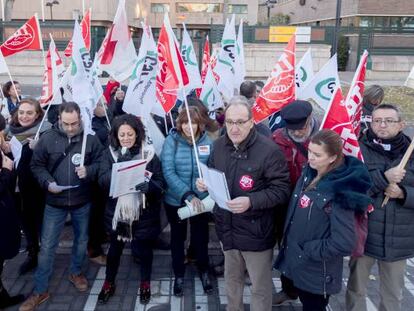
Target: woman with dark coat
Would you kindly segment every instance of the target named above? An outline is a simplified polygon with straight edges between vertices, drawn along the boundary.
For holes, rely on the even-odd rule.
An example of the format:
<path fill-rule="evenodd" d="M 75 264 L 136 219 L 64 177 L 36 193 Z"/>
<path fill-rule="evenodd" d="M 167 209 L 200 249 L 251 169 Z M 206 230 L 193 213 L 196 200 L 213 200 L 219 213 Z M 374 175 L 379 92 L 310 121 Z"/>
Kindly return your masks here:
<path fill-rule="evenodd" d="M 364 164 L 356 158 L 342 155 L 342 141 L 339 135 L 330 130 L 323 130 L 312 136 L 308 149 L 309 153 L 308 164 L 304 169 L 291 198 L 285 223 L 284 236 L 278 257 L 274 266 L 286 277 L 292 281 L 298 292 L 305 311 L 314 311 L 325 310 L 329 300 L 329 296 L 340 292 L 342 283 L 343 257 L 351 255 L 356 245 L 357 238 L 355 228 L 355 213 L 365 213 L 371 200 L 366 194 L 371 186 L 371 180 L 368 172 Z"/>
<path fill-rule="evenodd" d="M 51 128 L 50 123 L 46 122 L 41 123 L 44 113 L 38 101 L 31 98 L 26 98 L 21 101 L 15 113 L 13 114 L 7 134 L 7 139 L 10 140 L 14 136 L 22 145 L 22 153 L 16 169 L 18 190 L 20 194 L 21 221 L 27 242 L 26 248 L 28 252 L 28 256 L 20 267 L 19 274 L 24 274 L 32 270 L 37 267 L 37 257 L 39 250 L 40 236 L 44 207 L 44 193 L 34 177 L 30 167 L 34 147 L 36 142 L 35 137 L 39 130 L 39 135 Z"/>
<path fill-rule="evenodd" d="M 20 233 L 18 217 L 15 207 L 13 197 L 15 181 L 15 177 L 13 171 L 13 162 L 0 151 L 0 161 L 1 165 L 0 172 L 0 248 L 0 309 L 6 308 L 18 304 L 24 300 L 24 296 L 20 295 L 11 297 L 3 286 L 1 279 L 5 259 L 10 259 L 17 255 L 20 247 Z"/>
<path fill-rule="evenodd" d="M 153 256 L 153 245 L 160 232 L 160 209 L 164 184 L 160 162 L 149 146 L 145 144 L 145 130 L 140 120 L 128 113 L 115 119 L 110 134 L 110 146 L 106 149 L 101 162 L 98 180 L 103 189 L 110 191 L 112 165 L 117 162 L 152 158 L 146 166 L 146 170 L 152 173 L 149 182 L 140 183 L 136 188 L 137 192 L 124 195 L 117 198 L 108 198 L 105 213 L 105 222 L 110 235 L 110 245 L 107 257 L 106 278 L 98 298 L 99 303 L 106 303 L 115 291 L 115 278 L 118 270 L 123 249 L 126 241 L 136 240 L 134 244 L 138 248 L 137 252 L 140 256 L 141 279 L 140 288 L 140 302 L 144 304 L 148 303 L 151 296 L 150 285 Z M 123 219 L 119 210 L 121 202 L 129 209 L 125 214 L 138 216 L 127 220 Z M 145 207 L 143 205 L 145 193 Z M 130 197 L 126 203 L 126 196 Z"/>
<path fill-rule="evenodd" d="M 4 84 L 2 90 L 4 97 L 3 101 L 0 105 L 0 109 L 1 113 L 6 120 L 9 121 L 11 117 L 17 109 L 20 101 L 21 99 L 21 90 L 20 85 L 18 81 L 9 81 Z"/>

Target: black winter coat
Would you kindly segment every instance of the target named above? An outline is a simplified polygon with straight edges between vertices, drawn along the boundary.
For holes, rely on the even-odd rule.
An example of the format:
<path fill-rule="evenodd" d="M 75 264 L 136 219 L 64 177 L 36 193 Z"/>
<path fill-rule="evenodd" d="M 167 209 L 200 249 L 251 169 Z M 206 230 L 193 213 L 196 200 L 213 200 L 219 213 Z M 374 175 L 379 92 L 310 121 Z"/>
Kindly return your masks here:
<path fill-rule="evenodd" d="M 374 143 L 368 141 L 367 136 L 365 135 L 360 141 L 361 150 L 373 182 L 370 194 L 374 202 L 374 211 L 369 214 L 368 223 L 368 235 L 365 247 L 365 255 L 381 260 L 390 262 L 409 258 L 414 256 L 414 156 L 411 157 L 406 167 L 406 176 L 398 186 L 402 187 L 406 195 L 405 200 L 395 199 L 390 199 L 387 205 L 383 209 L 381 206 L 384 199 L 384 190 L 388 186 L 388 182 L 383 173 L 390 168 L 397 166 L 403 157 L 403 153 L 397 158 L 393 160 L 378 152 L 375 148 Z"/>
<path fill-rule="evenodd" d="M 288 168 L 283 155 L 278 147 L 269 139 L 259 134 L 253 128 L 243 143 L 236 148 L 226 134 L 215 141 L 212 154 L 209 159 L 209 166 L 217 169 L 225 173 L 230 194 L 232 199 L 241 196 L 249 196 L 252 205 L 246 212 L 239 214 L 234 214 L 215 205 L 213 212 L 218 236 L 223 245 L 224 250 L 236 249 L 242 251 L 263 251 L 274 247 L 276 241 L 275 232 L 275 210 L 286 204 L 289 198 L 290 190 L 290 184 Z"/>
<path fill-rule="evenodd" d="M 293 281 L 295 287 L 314 294 L 334 294 L 341 291 L 343 266 L 343 257 L 351 254 L 356 244 L 355 225 L 355 212 L 364 212 L 371 201 L 367 193 L 371 185 L 370 177 L 363 163 L 355 158 L 346 156 L 343 164 L 323 177 L 313 189 L 304 190 L 316 175 L 316 170 L 306 166 L 291 198 L 285 223 L 284 236 L 279 254 L 274 267 L 287 277 Z"/>
<path fill-rule="evenodd" d="M 84 162 L 87 172 L 87 177 L 83 179 L 79 179 L 74 167 L 79 166 L 83 136 L 83 132 L 69 139 L 64 131 L 54 128 L 42 134 L 34 150 L 31 163 L 31 169 L 40 186 L 46 191 L 46 203 L 54 207 L 61 208 L 77 208 L 91 201 L 90 185 L 92 181 L 96 179 L 97 173 L 99 166 L 99 161 L 102 151 L 102 147 L 97 137 L 88 134 L 87 140 L 85 158 Z M 78 187 L 63 191 L 57 194 L 54 194 L 48 191 L 48 184 L 55 181 L 59 186 L 71 186 L 80 185 Z M 52 176 L 50 173 L 56 161 L 64 154 L 67 147 L 71 142 L 74 146 L 57 167 Z"/>
<path fill-rule="evenodd" d="M 147 165 L 146 170 L 152 172 L 152 176 L 150 180 L 149 191 L 146 195 L 146 206 L 143 210 L 142 208 L 139 220 L 133 223 L 133 237 L 140 240 L 147 239 L 153 239 L 157 238 L 160 232 L 160 210 L 162 202 L 162 197 L 165 187 L 165 182 L 162 174 L 161 163 L 157 156 L 155 154 L 153 158 Z M 108 146 L 105 150 L 101 160 L 98 179 L 100 186 L 104 189 L 107 200 L 105 211 L 105 227 L 108 233 L 112 232 L 112 221 L 116 206 L 117 200 L 109 197 L 109 191 L 111 180 L 111 176 L 112 166 L 115 162 Z"/>
<path fill-rule="evenodd" d="M 13 172 L 3 168 L 0 171 L 0 259 L 10 259 L 17 255 L 20 247 L 20 230 L 18 216 L 14 203 L 13 196 L 15 185 L 15 177 Z"/>

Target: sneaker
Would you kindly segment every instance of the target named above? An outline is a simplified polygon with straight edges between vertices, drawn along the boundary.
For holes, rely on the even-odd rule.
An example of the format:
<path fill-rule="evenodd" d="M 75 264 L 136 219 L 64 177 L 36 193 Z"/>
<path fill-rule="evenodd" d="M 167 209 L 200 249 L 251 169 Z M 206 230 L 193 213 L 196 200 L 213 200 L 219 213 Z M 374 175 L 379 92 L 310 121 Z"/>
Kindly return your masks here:
<path fill-rule="evenodd" d="M 105 255 L 98 255 L 100 256 L 93 257 L 89 257 L 89 260 L 96 264 L 103 266 L 106 266 L 107 262 L 107 256 Z"/>
<path fill-rule="evenodd" d="M 273 295 L 272 300 L 272 305 L 279 305 L 290 302 L 294 302 L 298 297 L 299 296 L 293 297 L 289 295 L 286 292 L 282 291 L 281 291 Z"/>
<path fill-rule="evenodd" d="M 69 276 L 69 280 L 75 287 L 78 291 L 82 292 L 87 291 L 88 287 L 88 282 L 84 275 L 82 274 L 77 275 L 73 274 L 70 274 Z"/>
<path fill-rule="evenodd" d="M 98 296 L 98 302 L 102 304 L 106 304 L 108 302 L 109 298 L 113 296 L 115 292 L 116 287 L 114 283 L 110 282 L 105 280 L 105 281 L 101 290 Z"/>
<path fill-rule="evenodd" d="M 143 281 L 142 283 L 141 281 L 139 292 L 140 303 L 143 304 L 148 304 L 151 298 L 151 291 L 150 282 L 148 281 Z"/>
<path fill-rule="evenodd" d="M 31 311 L 35 310 L 38 306 L 44 302 L 49 299 L 50 296 L 49 293 L 45 292 L 46 293 L 38 294 L 33 294 L 27 298 L 25 302 L 20 306 L 19 311 Z"/>

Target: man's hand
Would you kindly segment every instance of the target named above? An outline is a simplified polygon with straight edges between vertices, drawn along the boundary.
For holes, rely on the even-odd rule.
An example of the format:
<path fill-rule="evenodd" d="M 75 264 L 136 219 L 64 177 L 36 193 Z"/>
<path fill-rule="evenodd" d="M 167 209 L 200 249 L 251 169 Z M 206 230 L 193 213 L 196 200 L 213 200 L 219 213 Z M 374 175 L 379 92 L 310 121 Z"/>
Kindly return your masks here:
<path fill-rule="evenodd" d="M 400 183 L 403 179 L 406 173 L 406 171 L 407 170 L 396 167 L 393 167 L 384 172 L 384 174 L 390 184 L 396 184 Z"/>
<path fill-rule="evenodd" d="M 61 192 L 63 192 L 58 188 L 58 184 L 57 186 L 56 182 L 51 182 L 53 183 L 49 183 L 48 187 L 48 191 L 52 193 L 57 194 Z"/>
<path fill-rule="evenodd" d="M 8 170 L 12 171 L 13 167 L 13 161 L 9 158 L 3 154 L 2 164 L 2 168 L 8 169 Z"/>
<path fill-rule="evenodd" d="M 385 195 L 386 195 L 393 199 L 404 199 L 404 191 L 396 184 L 390 184 L 385 190 Z"/>
<path fill-rule="evenodd" d="M 201 213 L 203 211 L 204 207 L 203 203 L 202 202 L 199 198 L 195 197 L 193 197 L 193 198 L 190 202 L 192 207 L 193 207 L 194 212 Z"/>
<path fill-rule="evenodd" d="M 85 166 L 78 166 L 80 167 L 75 167 L 75 171 L 80 179 L 83 179 L 87 177 L 87 171 Z"/>
<path fill-rule="evenodd" d="M 208 191 L 208 189 L 203 180 L 204 179 L 198 178 L 197 178 L 196 182 L 196 186 L 198 191 L 203 192 Z"/>
<path fill-rule="evenodd" d="M 227 206 L 236 214 L 241 213 L 243 213 L 249 209 L 251 205 L 250 198 L 246 196 L 241 196 L 227 202 Z"/>

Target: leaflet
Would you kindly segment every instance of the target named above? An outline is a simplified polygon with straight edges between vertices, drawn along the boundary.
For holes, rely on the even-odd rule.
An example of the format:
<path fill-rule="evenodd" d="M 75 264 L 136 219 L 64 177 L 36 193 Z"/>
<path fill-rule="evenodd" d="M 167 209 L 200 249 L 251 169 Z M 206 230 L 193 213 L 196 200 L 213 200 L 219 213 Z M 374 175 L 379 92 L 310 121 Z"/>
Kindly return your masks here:
<path fill-rule="evenodd" d="M 227 202 L 231 200 L 229 192 L 226 178 L 225 173 L 220 171 L 213 168 L 209 168 L 204 164 L 200 162 L 200 167 L 203 176 L 203 180 L 207 187 L 210 196 L 216 203 L 219 207 L 229 211 L 232 210 L 227 206 Z"/>
<path fill-rule="evenodd" d="M 124 162 L 114 163 L 112 167 L 111 177 L 110 192 L 110 197 L 115 198 L 125 194 L 137 192 L 137 190 L 135 190 L 135 186 L 146 181 L 145 176 L 145 172 L 147 160 L 133 160 Z"/>

